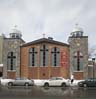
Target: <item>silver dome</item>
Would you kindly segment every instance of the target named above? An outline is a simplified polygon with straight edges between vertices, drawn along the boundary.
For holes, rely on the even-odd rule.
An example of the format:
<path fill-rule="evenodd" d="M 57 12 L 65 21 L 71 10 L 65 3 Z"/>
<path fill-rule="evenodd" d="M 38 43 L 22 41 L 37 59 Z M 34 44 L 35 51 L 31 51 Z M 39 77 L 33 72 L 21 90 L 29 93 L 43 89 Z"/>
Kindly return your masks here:
<path fill-rule="evenodd" d="M 77 36 L 75 37 L 79 36 L 77 37 L 82 36 L 83 36 L 83 29 L 82 28 L 78 26 L 78 25 L 77 23 L 75 27 L 72 31 L 71 34 L 73 36 Z"/>
<path fill-rule="evenodd" d="M 74 32 L 83 32 L 83 29 L 80 27 L 76 27 L 71 31 Z"/>
<path fill-rule="evenodd" d="M 15 25 L 14 30 L 13 28 L 10 32 L 10 38 L 21 38 L 22 36 L 22 34 L 20 30 L 19 31 Z"/>

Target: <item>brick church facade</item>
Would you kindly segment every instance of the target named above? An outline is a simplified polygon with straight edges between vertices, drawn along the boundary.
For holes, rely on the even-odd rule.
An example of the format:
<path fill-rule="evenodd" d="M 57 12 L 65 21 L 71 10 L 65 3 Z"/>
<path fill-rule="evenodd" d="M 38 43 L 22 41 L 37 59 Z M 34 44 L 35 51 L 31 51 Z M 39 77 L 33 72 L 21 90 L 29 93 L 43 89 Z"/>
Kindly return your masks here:
<path fill-rule="evenodd" d="M 10 33 L 10 37 L 8 38 L 7 39 L 4 35 L 0 36 L 0 64 L 4 64 L 0 67 L 0 75 L 4 77 L 5 78 L 12 78 L 23 77 L 33 79 L 47 79 L 51 77 L 57 76 L 61 76 L 65 78 L 70 78 L 70 75 L 73 74 L 76 80 L 77 79 L 81 79 L 88 78 L 88 36 L 83 36 L 83 30 L 77 26 L 76 26 L 74 30 L 71 33 L 68 39 L 68 43 L 70 44 L 63 43 L 65 42 L 60 42 L 55 40 L 51 37 L 46 38 L 44 37 L 40 39 L 35 40 L 31 42 L 27 43 L 22 39 L 22 35 L 20 31 L 16 29 L 15 29 Z"/>
<path fill-rule="evenodd" d="M 68 78 L 69 76 L 69 67 L 70 69 L 69 64 L 69 45 L 67 44 L 56 41 L 51 38 L 43 38 L 29 43 L 27 43 L 21 46 L 21 76 L 24 77 L 35 79 L 47 79 L 51 77 L 60 76 L 65 77 L 63 78 Z"/>

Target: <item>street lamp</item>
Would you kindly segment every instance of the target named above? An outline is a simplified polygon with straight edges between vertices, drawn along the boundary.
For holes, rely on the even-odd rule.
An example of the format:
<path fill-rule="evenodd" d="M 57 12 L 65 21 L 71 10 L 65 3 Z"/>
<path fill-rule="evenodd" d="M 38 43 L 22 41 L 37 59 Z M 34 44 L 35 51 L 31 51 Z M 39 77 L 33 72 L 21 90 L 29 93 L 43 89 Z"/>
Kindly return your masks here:
<path fill-rule="evenodd" d="M 94 67 L 95 63 L 95 58 L 92 58 L 93 66 L 93 80 L 95 76 L 94 72 L 95 74 L 95 69 L 94 71 L 95 67 L 94 69 L 95 65 Z"/>

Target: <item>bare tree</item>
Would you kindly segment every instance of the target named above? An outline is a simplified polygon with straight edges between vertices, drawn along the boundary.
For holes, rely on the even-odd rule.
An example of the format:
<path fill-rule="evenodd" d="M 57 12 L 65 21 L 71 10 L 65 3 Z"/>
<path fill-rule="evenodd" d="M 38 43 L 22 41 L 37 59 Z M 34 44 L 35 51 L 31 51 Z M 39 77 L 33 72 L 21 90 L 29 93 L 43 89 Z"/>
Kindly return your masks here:
<path fill-rule="evenodd" d="M 96 49 L 94 48 L 90 48 L 88 52 L 88 58 L 91 58 L 93 55 L 96 56 L 96 52 L 95 54 Z"/>

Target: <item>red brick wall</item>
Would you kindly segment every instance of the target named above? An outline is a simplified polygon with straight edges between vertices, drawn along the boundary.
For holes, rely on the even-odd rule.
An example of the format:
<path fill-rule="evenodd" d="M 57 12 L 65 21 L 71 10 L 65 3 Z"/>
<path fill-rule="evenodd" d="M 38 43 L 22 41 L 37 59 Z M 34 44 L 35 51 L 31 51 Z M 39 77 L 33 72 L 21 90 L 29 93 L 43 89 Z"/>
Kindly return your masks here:
<path fill-rule="evenodd" d="M 31 78 L 33 79 L 37 79 L 38 77 L 38 67 L 29 67 L 29 68 L 28 78 L 32 79 Z"/>
<path fill-rule="evenodd" d="M 41 79 L 48 79 L 49 78 L 48 75 L 49 77 L 48 73 L 49 75 L 48 67 L 40 67 L 39 74 L 40 72 L 39 77 Z"/>
<path fill-rule="evenodd" d="M 28 66 L 29 68 L 28 63 L 28 50 L 25 46 L 22 50 L 21 48 L 21 77 L 28 77 Z"/>
<path fill-rule="evenodd" d="M 0 72 L 3 72 L 3 67 L 0 67 Z"/>
<path fill-rule="evenodd" d="M 16 77 L 16 72 L 12 71 L 8 71 L 7 73 L 7 77 L 13 79 L 17 78 Z"/>
<path fill-rule="evenodd" d="M 61 76 L 60 75 L 60 67 L 52 67 L 51 70 L 51 77 Z"/>
<path fill-rule="evenodd" d="M 48 49 L 49 53 L 49 55 L 48 53 L 49 56 L 48 61 L 49 59 L 48 64 L 50 64 L 46 67 L 39 67 L 39 68 L 35 66 L 36 67 L 29 67 L 28 64 L 28 52 L 29 48 L 34 47 L 36 47 L 38 51 L 37 56 L 38 54 L 38 58 L 37 61 L 39 66 L 40 60 L 40 55 L 39 50 L 40 52 L 40 45 L 42 44 L 37 44 L 39 45 L 32 45 L 24 47 L 21 47 L 21 77 L 26 77 L 34 79 L 47 79 L 51 77 L 52 76 L 62 76 L 66 78 L 69 78 L 69 48 L 65 46 L 55 45 L 51 44 L 47 44 L 48 46 L 49 51 Z M 60 54 L 61 56 L 61 52 L 64 52 L 68 53 L 68 56 L 66 60 L 67 64 L 63 66 L 62 66 L 55 67 L 51 66 L 51 50 L 53 47 L 57 47 L 60 48 L 60 52 L 61 50 Z M 59 64 L 61 65 L 61 63 Z"/>
<path fill-rule="evenodd" d="M 85 73 L 81 72 L 74 72 L 74 79 L 81 80 L 84 78 L 83 75 Z"/>

